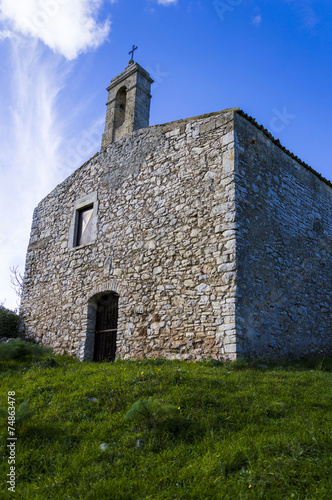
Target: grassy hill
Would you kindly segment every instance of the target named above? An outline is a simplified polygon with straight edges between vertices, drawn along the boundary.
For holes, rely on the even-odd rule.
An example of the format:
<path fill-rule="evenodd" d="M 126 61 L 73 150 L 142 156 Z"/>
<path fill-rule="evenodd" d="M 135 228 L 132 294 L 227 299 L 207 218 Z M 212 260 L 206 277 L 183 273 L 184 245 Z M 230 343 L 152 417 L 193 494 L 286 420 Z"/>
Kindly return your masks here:
<path fill-rule="evenodd" d="M 233 363 L 168 361 L 164 360 L 118 361 L 114 363 L 81 363 L 69 357 L 55 355 L 31 344 L 22 345 L 18 340 L 0 345 L 1 379 L 0 400 L 1 414 L 1 498 L 45 499 L 110 499 L 114 500 L 167 499 L 328 499 L 332 498 L 332 384 L 332 360 L 313 358 L 290 363 L 269 365 L 261 363 L 237 362 Z M 16 486 L 15 493 L 8 492 L 5 477 L 9 473 L 8 422 L 8 391 L 15 392 L 15 462 Z"/>

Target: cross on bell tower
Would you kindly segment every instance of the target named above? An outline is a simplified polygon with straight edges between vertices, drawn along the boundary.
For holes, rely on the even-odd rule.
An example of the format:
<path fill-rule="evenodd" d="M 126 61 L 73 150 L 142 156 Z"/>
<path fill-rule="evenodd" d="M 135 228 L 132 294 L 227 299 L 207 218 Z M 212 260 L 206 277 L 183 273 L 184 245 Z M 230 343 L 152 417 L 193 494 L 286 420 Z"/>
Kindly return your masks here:
<path fill-rule="evenodd" d="M 134 59 L 134 50 L 135 52 L 138 48 L 139 47 L 134 45 L 133 44 L 132 49 L 128 54 L 130 55 L 131 53 L 131 59 L 129 60 L 133 61 Z"/>

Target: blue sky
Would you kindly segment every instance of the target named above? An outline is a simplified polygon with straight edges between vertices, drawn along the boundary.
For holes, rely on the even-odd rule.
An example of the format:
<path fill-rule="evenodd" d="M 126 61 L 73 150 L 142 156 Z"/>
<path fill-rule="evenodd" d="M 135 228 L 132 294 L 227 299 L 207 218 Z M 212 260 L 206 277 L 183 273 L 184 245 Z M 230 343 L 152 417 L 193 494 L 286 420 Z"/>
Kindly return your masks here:
<path fill-rule="evenodd" d="M 18 306 L 15 294 L 10 285 L 9 267 L 17 265 L 22 273 L 29 236 L 33 209 L 44 196 L 99 149 L 104 125 L 108 83 L 127 66 L 131 44 L 139 45 L 134 57 L 153 77 L 150 125 L 238 106 L 262 124 L 289 149 L 328 179 L 332 179 L 332 170 L 330 150 L 332 131 L 331 118 L 332 46 L 332 5 L 331 1 L 295 0 L 16 0 L 0 0 L 0 104 L 1 108 L 0 119 L 0 302 L 11 308 Z"/>

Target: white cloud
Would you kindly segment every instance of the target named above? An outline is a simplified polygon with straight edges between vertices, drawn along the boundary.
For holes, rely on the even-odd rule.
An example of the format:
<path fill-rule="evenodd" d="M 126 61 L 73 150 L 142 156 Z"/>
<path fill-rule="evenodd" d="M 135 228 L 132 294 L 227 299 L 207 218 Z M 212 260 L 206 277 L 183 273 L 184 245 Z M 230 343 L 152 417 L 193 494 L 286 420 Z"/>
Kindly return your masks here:
<path fill-rule="evenodd" d="M 174 4 L 176 4 L 178 0 L 158 0 L 158 4 L 166 6 Z"/>
<path fill-rule="evenodd" d="M 12 38 L 13 34 L 12 32 L 7 29 L 0 31 L 0 41 L 2 41 L 8 38 Z"/>
<path fill-rule="evenodd" d="M 18 35 L 11 38 L 10 71 L 6 72 L 13 99 L 7 96 L 9 102 L 2 103 L 2 115 L 0 119 L 0 132 L 2 139 L 0 153 L 0 211 L 3 215 L 0 220 L 1 257 L 0 264 L 0 283 L 1 287 L 0 302 L 6 299 L 5 306 L 14 308 L 16 304 L 16 297 L 9 284 L 9 267 L 19 266 L 20 273 L 24 273 L 24 259 L 30 231 L 33 210 L 37 204 L 60 180 L 57 164 L 61 139 L 61 125 L 56 115 L 56 101 L 71 65 L 61 63 L 60 58 L 44 50 L 37 40 L 24 38 Z"/>
<path fill-rule="evenodd" d="M 260 27 L 258 26 L 260 25 L 262 21 L 262 17 L 261 15 L 257 15 L 253 18 L 252 22 L 256 27 Z"/>
<path fill-rule="evenodd" d="M 110 29 L 110 23 L 109 19 L 99 23 L 96 18 L 104 0 L 0 0 L 0 19 L 8 28 L 24 35 L 28 35 L 41 40 L 53 51 L 61 54 L 70 60 L 76 58 L 78 54 L 97 47 L 103 43 L 107 37 Z"/>

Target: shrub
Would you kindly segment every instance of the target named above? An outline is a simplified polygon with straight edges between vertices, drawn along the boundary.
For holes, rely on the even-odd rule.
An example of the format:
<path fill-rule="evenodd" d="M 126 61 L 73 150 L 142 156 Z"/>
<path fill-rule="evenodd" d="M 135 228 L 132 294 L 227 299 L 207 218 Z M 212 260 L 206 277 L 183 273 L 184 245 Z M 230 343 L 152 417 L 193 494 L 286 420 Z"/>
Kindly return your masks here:
<path fill-rule="evenodd" d="M 132 420 L 149 428 L 152 428 L 159 424 L 161 424 L 170 417 L 175 416 L 178 412 L 176 406 L 168 404 L 163 403 L 150 397 L 146 399 L 140 399 L 133 404 L 126 414 L 123 420 L 126 421 Z"/>
<path fill-rule="evenodd" d="M 18 426 L 23 427 L 34 414 L 34 410 L 30 409 L 30 399 L 27 399 L 20 404 L 15 411 L 15 408 L 12 407 L 8 408 L 0 408 L 0 414 L 1 418 L 0 425 L 3 431 L 3 427 L 7 426 L 8 419 L 8 415 L 13 415 L 13 413 L 9 413 L 9 411 L 14 411 L 15 420 L 13 426 Z"/>
<path fill-rule="evenodd" d="M 19 339 L 15 339 L 7 343 L 0 344 L 0 360 L 16 360 L 23 359 L 29 357 L 38 358 L 49 352 L 51 350 L 46 348 L 41 345 L 33 344 Z"/>
<path fill-rule="evenodd" d="M 18 336 L 19 320 L 19 316 L 15 312 L 11 310 L 6 308 L 3 304 L 0 304 L 0 337 L 9 337 L 14 338 Z"/>
<path fill-rule="evenodd" d="M 16 414 L 16 423 L 20 424 L 24 424 L 33 416 L 34 412 L 30 407 L 30 399 L 27 399 L 21 403 L 17 409 Z"/>

